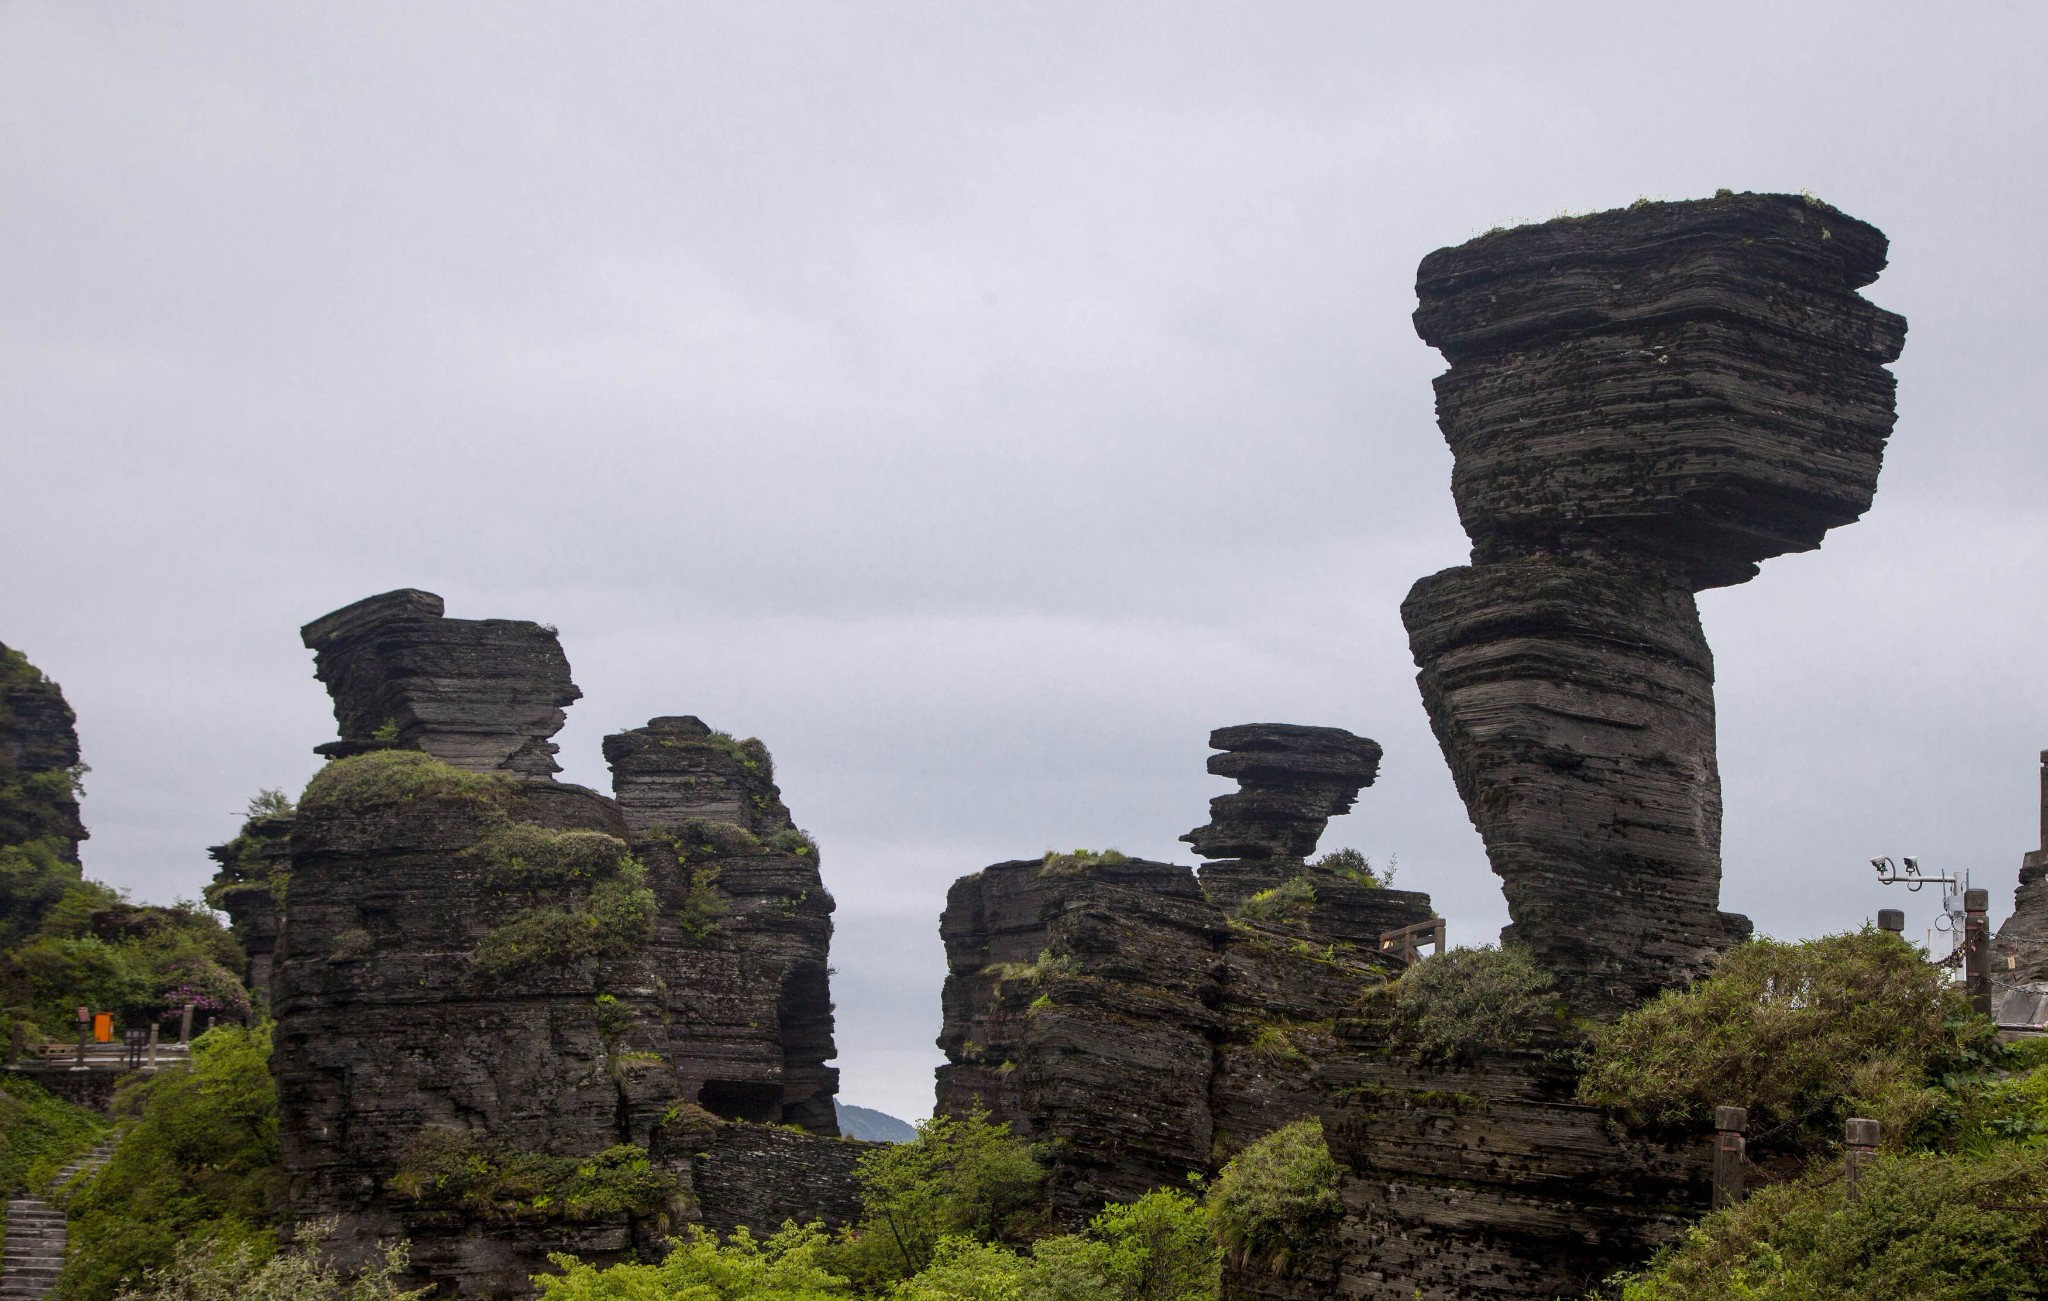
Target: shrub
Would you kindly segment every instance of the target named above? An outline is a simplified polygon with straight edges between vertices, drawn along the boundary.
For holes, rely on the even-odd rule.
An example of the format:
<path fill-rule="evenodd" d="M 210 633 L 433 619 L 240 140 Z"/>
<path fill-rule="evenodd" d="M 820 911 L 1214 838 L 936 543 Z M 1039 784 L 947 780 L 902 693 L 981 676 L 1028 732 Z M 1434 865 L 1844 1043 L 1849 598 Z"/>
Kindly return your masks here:
<path fill-rule="evenodd" d="M 487 932 L 472 957 L 477 968 L 494 975 L 508 975 L 549 965 L 567 966 L 586 959 L 614 960 L 633 956 L 651 936 L 655 912 L 655 896 L 645 883 L 645 871 L 637 862 L 627 857 L 615 878 L 598 882 L 577 905 L 528 908 Z"/>
<path fill-rule="evenodd" d="M 1088 1237 L 1104 1245 L 1105 1276 L 1114 1290 L 1113 1295 L 1133 1301 L 1203 1301 L 1215 1297 L 1220 1283 L 1221 1255 L 1202 1204 L 1182 1191 L 1160 1188 L 1130 1203 L 1110 1204 L 1090 1222 Z M 1034 1253 L 1044 1271 L 1049 1265 L 1047 1243 L 1040 1243 Z"/>
<path fill-rule="evenodd" d="M 714 866 L 701 866 L 690 871 L 690 890 L 672 916 L 687 939 L 700 943 L 709 939 L 731 906 L 717 886 L 720 870 Z"/>
<path fill-rule="evenodd" d="M 809 833 L 797 828 L 788 828 L 772 834 L 765 843 L 769 848 L 794 855 L 815 857 L 818 851 L 817 843 Z"/>
<path fill-rule="evenodd" d="M 665 829 L 680 862 L 688 862 L 694 859 L 737 857 L 761 854 L 764 846 L 757 837 L 738 824 L 703 818 L 691 818 Z"/>
<path fill-rule="evenodd" d="M 1579 1089 L 1580 1100 L 1618 1109 L 1642 1124 L 1675 1125 L 1701 1122 L 1717 1104 L 1746 1106 L 1753 1126 L 1797 1125 L 1812 1142 L 1829 1137 L 1846 1112 L 1876 1113 L 1901 1140 L 1916 1111 L 1923 1119 L 1938 1101 L 1920 1092 L 1942 1074 L 1987 1064 L 1996 1032 L 1988 1019 L 1971 1014 L 1965 996 L 1899 936 L 1869 929 L 1791 944 L 1759 939 L 1726 953 L 1712 975 L 1687 990 L 1669 992 L 1600 1031 Z"/>
<path fill-rule="evenodd" d="M 1798 1182 L 1762 1188 L 1740 1206 L 1714 1213 L 1695 1225 L 1681 1243 L 1659 1255 L 1644 1272 L 1612 1280 L 1624 1301 L 1864 1301 L 1871 1298 L 1922 1301 L 2012 1301 L 2043 1296 L 2048 1277 L 2048 1147 L 2016 1144 L 1985 1156 L 1886 1155 L 1862 1175 L 1859 1198 L 1851 1202 L 1831 1163 Z"/>
<path fill-rule="evenodd" d="M 1241 903 L 1236 911 L 1238 918 L 1276 924 L 1297 924 L 1308 919 L 1317 900 L 1312 882 L 1304 877 L 1296 876 L 1278 886 L 1255 893 Z"/>
<path fill-rule="evenodd" d="M 11 947 L 34 935 L 54 908 L 81 883 L 81 867 L 66 857 L 67 844 L 54 837 L 39 837 L 0 847 L 0 948 Z"/>
<path fill-rule="evenodd" d="M 1208 1218 L 1214 1237 L 1234 1264 L 1244 1267 L 1263 1260 L 1274 1273 L 1287 1273 L 1299 1252 L 1323 1239 L 1341 1213 L 1337 1167 L 1328 1150 L 1319 1118 L 1304 1118 L 1271 1133 L 1244 1148 L 1221 1169 L 1208 1199 Z"/>
<path fill-rule="evenodd" d="M 123 1287 L 146 1287 L 145 1271 L 172 1267 L 179 1242 L 212 1240 L 225 1253 L 246 1248 L 254 1264 L 269 1260 L 273 1246 L 266 1213 L 279 1176 L 277 1103 L 269 1067 L 270 1029 L 220 1026 L 193 1041 L 190 1068 L 124 1084 L 115 1101 L 122 1131 L 110 1161 L 70 1202 L 70 1249 L 58 1284 L 62 1301 L 102 1301 Z"/>
<path fill-rule="evenodd" d="M 1525 951 L 1517 946 L 1454 948 L 1414 964 L 1382 992 L 1393 1000 L 1393 1036 L 1396 1044 L 1417 1061 L 1448 1065 L 1469 1063 L 1483 1052 L 1519 1049 L 1532 1043 L 1537 1026 L 1558 1020 L 1558 1009 L 1550 978 Z"/>
<path fill-rule="evenodd" d="M 417 1301 L 431 1290 L 400 1291 L 394 1281 L 407 1265 L 408 1251 L 402 1243 L 384 1248 L 381 1259 L 348 1277 L 335 1267 L 321 1248 L 334 1229 L 333 1221 L 319 1221 L 300 1227 L 297 1242 L 288 1250 L 266 1258 L 245 1242 L 227 1249 L 212 1241 L 180 1243 L 168 1265 L 145 1273 L 143 1285 L 122 1290 L 116 1301 Z"/>
<path fill-rule="evenodd" d="M 652 1214 L 661 1212 L 680 1187 L 673 1173 L 653 1165 L 644 1149 L 627 1143 L 585 1157 L 565 1157 L 521 1150 L 465 1130 L 433 1126 L 419 1133 L 409 1144 L 387 1186 L 425 1213 L 497 1221 L 586 1221 L 626 1213 Z"/>
<path fill-rule="evenodd" d="M 1012 1136 L 1008 1125 L 992 1123 L 983 1111 L 962 1119 L 939 1116 L 919 1123 L 915 1140 L 875 1150 L 860 1160 L 858 1172 L 863 1194 L 862 1249 L 848 1263 L 858 1282 L 881 1282 L 911 1276 L 931 1264 L 940 1240 L 960 1236 L 979 1242 L 1023 1243 L 1037 1235 L 1045 1225 L 1044 1172 L 1024 1142 Z"/>
<path fill-rule="evenodd" d="M 1356 849 L 1345 847 L 1323 855 L 1312 864 L 1314 868 L 1336 873 L 1362 886 L 1376 888 L 1391 885 L 1396 868 L 1396 860 L 1390 858 L 1386 869 L 1375 869 L 1369 858 Z"/>
<path fill-rule="evenodd" d="M 361 810 L 424 799 L 466 800 L 482 803 L 494 801 L 511 790 L 514 782 L 508 774 L 470 772 L 442 762 L 421 751 L 393 749 L 376 751 L 332 760 L 308 783 L 299 803 L 306 812 L 328 809 Z"/>

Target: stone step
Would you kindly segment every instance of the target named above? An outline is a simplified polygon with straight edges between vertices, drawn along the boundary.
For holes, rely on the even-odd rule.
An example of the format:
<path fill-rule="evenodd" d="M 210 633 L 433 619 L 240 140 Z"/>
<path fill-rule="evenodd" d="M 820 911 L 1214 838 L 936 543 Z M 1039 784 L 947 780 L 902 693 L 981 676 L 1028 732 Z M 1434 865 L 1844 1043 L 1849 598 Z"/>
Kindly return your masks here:
<path fill-rule="evenodd" d="M 62 1267 L 67 1233 L 62 1210 L 36 1198 L 9 1199 L 4 1257 L 0 1257 L 0 1301 L 43 1301 L 53 1290 Z"/>

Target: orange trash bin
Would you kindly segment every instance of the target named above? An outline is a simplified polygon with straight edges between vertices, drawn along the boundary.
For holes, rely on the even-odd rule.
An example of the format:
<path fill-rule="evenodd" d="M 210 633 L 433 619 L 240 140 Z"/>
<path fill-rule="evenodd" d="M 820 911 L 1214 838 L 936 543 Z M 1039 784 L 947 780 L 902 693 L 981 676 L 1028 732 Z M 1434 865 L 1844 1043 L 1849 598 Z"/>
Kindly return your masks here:
<path fill-rule="evenodd" d="M 93 1022 L 93 1032 L 95 1041 L 101 1043 L 111 1043 L 113 1036 L 113 1013 L 102 1012 L 95 1014 Z"/>

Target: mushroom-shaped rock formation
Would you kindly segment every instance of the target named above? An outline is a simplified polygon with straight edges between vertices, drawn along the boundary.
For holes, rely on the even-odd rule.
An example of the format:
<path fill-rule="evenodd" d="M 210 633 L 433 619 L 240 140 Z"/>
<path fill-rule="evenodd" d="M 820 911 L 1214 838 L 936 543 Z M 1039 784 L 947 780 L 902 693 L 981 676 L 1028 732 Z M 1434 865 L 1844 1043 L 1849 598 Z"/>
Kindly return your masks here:
<path fill-rule="evenodd" d="M 1453 486 L 1474 562 L 1418 581 L 1402 607 L 1425 703 L 1468 810 L 1503 881 L 1513 923 L 1503 937 L 1529 945 L 1580 1013 L 1611 1014 L 1705 973 L 1718 951 L 1749 933 L 1746 919 L 1719 912 L 1721 802 L 1714 741 L 1713 670 L 1692 593 L 1749 579 L 1763 558 L 1816 547 L 1827 529 L 1851 522 L 1869 507 L 1894 415 L 1891 362 L 1903 344 L 1904 321 L 1857 296 L 1885 264 L 1883 234 L 1823 204 L 1796 196 L 1743 194 L 1687 203 L 1656 203 L 1486 235 L 1424 259 L 1418 278 L 1417 330 L 1452 363 L 1437 383 L 1439 421 L 1456 459 Z"/>

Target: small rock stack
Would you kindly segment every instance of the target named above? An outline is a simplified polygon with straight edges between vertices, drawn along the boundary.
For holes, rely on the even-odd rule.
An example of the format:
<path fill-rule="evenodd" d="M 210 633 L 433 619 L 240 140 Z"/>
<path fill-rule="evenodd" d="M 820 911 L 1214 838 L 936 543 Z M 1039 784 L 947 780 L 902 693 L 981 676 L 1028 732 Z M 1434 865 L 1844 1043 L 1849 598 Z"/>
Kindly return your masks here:
<path fill-rule="evenodd" d="M 293 814 L 280 812 L 250 816 L 234 840 L 206 851 L 220 867 L 203 892 L 208 905 L 229 914 L 233 934 L 248 958 L 243 978 L 253 994 L 266 1006 L 271 998 L 274 959 L 283 924 L 282 892 L 289 875 Z"/>
<path fill-rule="evenodd" d="M 1750 933 L 1746 919 L 1719 911 L 1721 801 L 1715 751 L 1712 659 L 1699 625 L 1694 592 L 1748 580 L 1767 557 L 1816 548 L 1826 530 L 1854 521 L 1870 505 L 1895 409 L 1890 363 L 1903 347 L 1904 321 L 1857 295 L 1885 265 L 1884 235 L 1824 204 L 1791 195 L 1725 195 L 1705 201 L 1653 204 L 1490 234 L 1424 259 L 1418 277 L 1417 331 L 1452 364 L 1436 382 L 1439 423 L 1456 459 L 1453 489 L 1474 562 L 1418 581 L 1402 607 L 1430 719 L 1506 894 L 1513 923 L 1504 937 L 1529 946 L 1582 1014 L 1610 1015 L 1706 972 L 1717 952 Z"/>
<path fill-rule="evenodd" d="M 1305 860 L 1313 854 L 1330 818 L 1349 812 L 1360 790 L 1373 784 L 1383 751 L 1376 742 L 1338 728 L 1266 723 L 1218 728 L 1210 734 L 1209 745 L 1222 752 L 1208 757 L 1207 771 L 1239 781 L 1240 790 L 1210 800 L 1211 821 L 1181 837 L 1201 857 L 1214 860 L 1201 871 L 1205 892 L 1228 909 L 1246 897 L 1298 875 Z"/>

